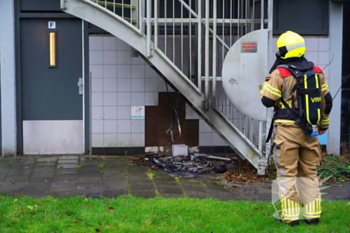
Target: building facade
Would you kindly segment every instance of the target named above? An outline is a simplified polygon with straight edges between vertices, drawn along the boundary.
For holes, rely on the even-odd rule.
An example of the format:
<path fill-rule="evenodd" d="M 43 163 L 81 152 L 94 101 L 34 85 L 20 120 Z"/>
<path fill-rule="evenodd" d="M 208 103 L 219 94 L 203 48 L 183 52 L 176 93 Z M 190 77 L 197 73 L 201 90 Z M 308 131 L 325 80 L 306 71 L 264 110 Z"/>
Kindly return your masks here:
<path fill-rule="evenodd" d="M 212 127 L 211 117 L 203 117 L 206 113 L 193 107 L 195 100 L 175 83 L 171 81 L 171 73 L 165 73 L 163 67 L 156 66 L 150 57 L 145 56 L 135 47 L 131 46 L 133 38 L 117 37 L 107 30 L 62 11 L 66 6 L 58 0 L 9 0 L 0 2 L 0 33 L 1 127 L 0 131 L 2 155 L 77 154 L 138 154 L 148 152 L 170 152 L 173 144 L 187 144 L 191 152 L 212 153 L 232 152 L 236 145 L 228 140 L 223 126 Z M 348 59 L 346 41 L 349 36 L 345 29 L 350 20 L 344 13 L 350 6 L 346 1 L 299 1 L 292 1 L 296 9 L 314 9 L 311 15 L 315 21 L 300 17 L 295 21 L 295 12 L 290 12 L 291 6 L 285 1 L 250 1 L 246 6 L 253 18 L 261 18 L 261 29 L 272 27 L 270 31 L 267 57 L 269 66 L 273 63 L 276 50 L 274 45 L 278 35 L 287 29 L 301 33 L 306 39 L 307 52 L 306 57 L 325 70 L 330 89 L 334 99 L 334 106 L 331 115 L 331 126 L 327 135 L 320 138 L 321 143 L 327 144 L 328 153 L 339 154 L 342 144 L 349 149 L 350 135 L 349 119 L 346 115 L 349 111 L 349 72 L 346 63 Z M 192 18 L 187 14 L 175 15 L 184 10 L 174 1 L 169 1 L 169 5 L 163 7 L 159 14 L 164 15 L 173 13 L 173 30 L 167 26 L 159 29 L 157 45 L 189 79 L 196 79 L 199 63 L 195 63 L 198 54 L 207 52 L 198 48 L 198 26 L 193 26 L 193 30 L 186 39 L 193 42 L 184 42 L 183 32 L 192 28 L 183 29 L 180 21 L 175 23 L 175 18 Z M 210 97 L 215 96 L 216 106 L 220 106 L 223 113 L 236 113 L 230 120 L 241 123 L 242 131 L 249 131 L 251 122 L 239 114 L 228 102 L 222 85 L 209 84 L 203 81 L 203 85 L 215 88 Z M 232 8 L 241 18 L 239 8 L 246 1 L 218 0 L 217 4 L 223 9 L 216 12 L 224 18 Z M 211 78 L 217 74 L 219 78 L 225 53 L 216 55 L 223 58 L 217 63 L 211 62 L 205 63 L 204 54 L 202 68 L 204 74 L 206 65 L 216 66 L 218 71 L 208 71 L 205 75 Z M 248 33 L 247 25 L 241 25 L 228 32 L 222 25 L 221 33 L 226 35 L 243 32 Z M 193 16 L 198 15 L 199 3 L 195 1 L 178 1 L 188 4 Z M 259 24 L 251 23 L 249 31 L 258 30 Z M 253 142 L 257 140 L 253 132 L 246 137 Z M 123 15 L 132 18 L 132 12 Z M 203 26 L 203 38 L 207 28 Z M 208 17 L 215 17 L 211 11 Z M 155 40 L 154 30 L 151 39 Z M 171 40 L 162 39 L 171 36 Z M 225 35 L 221 40 L 228 40 Z M 153 6 L 157 3 L 152 1 Z"/>

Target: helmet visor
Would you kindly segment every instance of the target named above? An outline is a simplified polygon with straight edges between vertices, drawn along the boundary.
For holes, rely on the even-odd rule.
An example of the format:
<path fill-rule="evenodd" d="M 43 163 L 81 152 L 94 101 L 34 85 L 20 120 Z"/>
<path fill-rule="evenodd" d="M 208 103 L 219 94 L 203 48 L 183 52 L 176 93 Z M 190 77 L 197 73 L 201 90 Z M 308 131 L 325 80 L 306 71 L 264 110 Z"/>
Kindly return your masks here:
<path fill-rule="evenodd" d="M 300 54 L 300 53 L 299 49 L 304 48 L 305 48 L 305 42 L 300 42 L 300 43 L 289 45 L 283 46 L 278 49 L 278 55 L 282 58 L 296 57 L 300 57 L 304 54 Z"/>

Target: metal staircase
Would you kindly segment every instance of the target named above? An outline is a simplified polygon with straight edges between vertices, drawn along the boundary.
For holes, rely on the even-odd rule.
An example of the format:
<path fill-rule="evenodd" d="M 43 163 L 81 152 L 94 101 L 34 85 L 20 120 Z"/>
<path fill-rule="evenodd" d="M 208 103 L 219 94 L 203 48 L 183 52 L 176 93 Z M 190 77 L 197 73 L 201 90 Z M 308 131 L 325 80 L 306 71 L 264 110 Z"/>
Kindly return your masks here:
<path fill-rule="evenodd" d="M 265 131 L 264 122 L 254 120 L 238 112 L 225 96 L 222 86 L 219 67 L 221 67 L 228 50 L 235 41 L 248 32 L 268 27 L 264 15 L 267 5 L 263 0 L 208 0 L 204 1 L 180 0 L 84 0 L 61 0 L 61 10 L 91 23 L 103 29 L 127 43 L 137 51 L 148 63 L 155 70 L 184 96 L 193 109 L 241 156 L 249 160 L 252 165 L 257 168 L 259 174 L 264 174 L 267 163 L 267 155 L 265 145 L 262 143 Z"/>

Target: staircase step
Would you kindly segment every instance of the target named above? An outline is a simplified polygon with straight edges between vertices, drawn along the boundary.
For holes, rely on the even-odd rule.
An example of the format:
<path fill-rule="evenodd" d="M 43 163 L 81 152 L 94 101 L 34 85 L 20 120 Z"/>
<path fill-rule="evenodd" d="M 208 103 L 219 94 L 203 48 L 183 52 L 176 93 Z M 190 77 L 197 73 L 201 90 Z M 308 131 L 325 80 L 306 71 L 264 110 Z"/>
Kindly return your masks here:
<path fill-rule="evenodd" d="M 128 4 L 116 3 L 104 1 L 91 0 L 91 1 L 96 3 L 100 5 L 105 7 L 106 6 L 118 8 L 130 9 L 135 10 L 136 8 L 136 6 L 130 5 Z"/>

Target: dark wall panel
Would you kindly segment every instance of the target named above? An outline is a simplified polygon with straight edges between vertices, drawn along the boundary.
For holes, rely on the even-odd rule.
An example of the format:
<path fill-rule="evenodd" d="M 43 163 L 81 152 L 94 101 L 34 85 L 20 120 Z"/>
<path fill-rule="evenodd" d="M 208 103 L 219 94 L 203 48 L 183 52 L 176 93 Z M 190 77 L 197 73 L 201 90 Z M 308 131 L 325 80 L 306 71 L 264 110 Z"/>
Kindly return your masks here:
<path fill-rule="evenodd" d="M 343 32 L 342 65 L 342 76 L 341 109 L 341 141 L 343 145 L 343 149 L 346 148 L 350 151 L 350 116 L 349 118 L 350 110 L 350 44 L 346 42 L 350 41 L 350 31 L 348 30 L 350 26 L 350 14 L 347 12 L 350 12 L 350 2 L 343 3 Z"/>
<path fill-rule="evenodd" d="M 303 35 L 328 35 L 329 15 L 328 8 L 329 10 L 329 2 L 325 0 L 292 0 L 280 0 L 274 1 L 273 18 L 273 34 L 280 34 L 288 30 L 291 30 Z"/>
<path fill-rule="evenodd" d="M 178 104 L 176 108 L 179 117 L 182 133 L 180 137 L 179 133 L 178 126 L 176 122 L 176 118 L 174 119 L 173 116 L 172 106 L 176 106 L 177 99 L 178 97 L 177 93 L 163 93 L 159 93 L 159 106 L 146 106 L 145 116 L 145 146 L 163 146 L 168 149 L 171 149 L 171 144 L 185 144 L 189 146 L 199 146 L 199 120 L 185 120 L 185 100 L 181 95 Z M 173 132 L 174 142 L 172 142 L 170 133 L 166 135 L 166 132 L 169 128 L 173 120 L 174 120 L 173 128 Z"/>
<path fill-rule="evenodd" d="M 60 5 L 60 0 L 20 0 L 20 11 L 23 12 L 44 12 L 42 11 L 51 12 L 61 12 Z"/>
<path fill-rule="evenodd" d="M 342 82 L 343 80 L 342 88 L 345 89 L 350 89 L 350 44 L 346 42 L 350 41 L 350 29 L 349 31 L 350 23 L 350 14 L 345 12 L 350 12 L 350 3 L 344 3 L 343 6 L 343 12 L 344 10 L 343 19 L 343 50 L 342 54 L 343 58 L 342 67 Z"/>
<path fill-rule="evenodd" d="M 341 137 L 342 149 L 347 148 L 348 152 L 350 149 L 350 119 L 349 114 L 350 116 L 350 89 L 348 89 L 342 91 L 341 111 Z"/>

